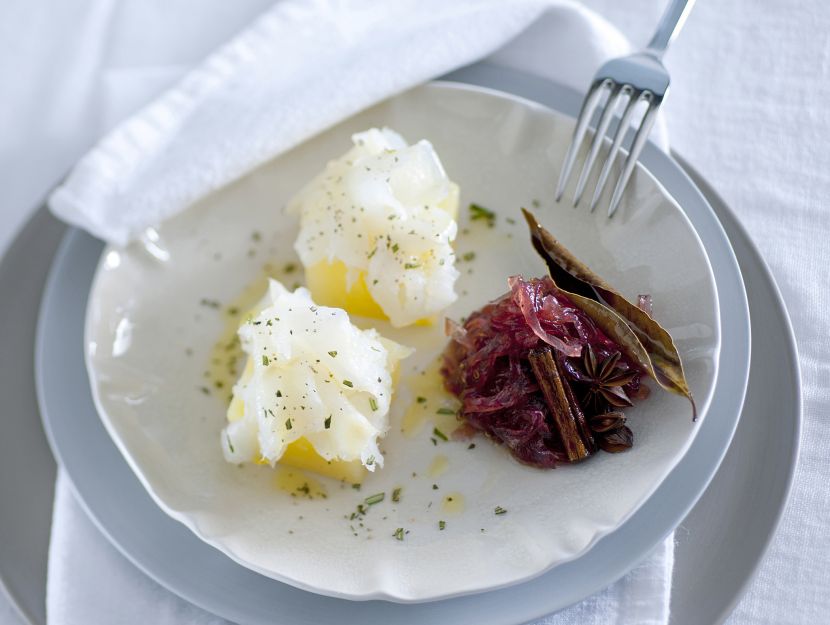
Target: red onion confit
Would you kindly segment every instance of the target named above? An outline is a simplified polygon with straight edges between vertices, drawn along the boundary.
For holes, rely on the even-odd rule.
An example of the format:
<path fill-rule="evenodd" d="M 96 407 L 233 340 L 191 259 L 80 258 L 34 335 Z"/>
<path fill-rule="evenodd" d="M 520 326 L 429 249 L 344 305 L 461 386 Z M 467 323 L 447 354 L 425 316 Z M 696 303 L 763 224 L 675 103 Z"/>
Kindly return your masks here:
<path fill-rule="evenodd" d="M 598 358 L 602 359 L 620 351 L 619 347 L 548 278 L 526 280 L 515 275 L 508 280 L 510 291 L 472 314 L 463 325 L 448 324 L 452 337 L 444 353 L 442 371 L 446 388 L 462 400 L 461 417 L 468 425 L 507 447 L 520 462 L 548 469 L 568 460 L 528 359 L 530 351 L 546 344 L 552 346 L 564 375 L 578 393 L 586 378 L 579 366 L 582 349 L 589 345 Z M 640 386 L 639 373 L 625 388 L 631 394 L 635 394 Z M 625 370 L 636 368 L 623 357 L 617 365 Z"/>

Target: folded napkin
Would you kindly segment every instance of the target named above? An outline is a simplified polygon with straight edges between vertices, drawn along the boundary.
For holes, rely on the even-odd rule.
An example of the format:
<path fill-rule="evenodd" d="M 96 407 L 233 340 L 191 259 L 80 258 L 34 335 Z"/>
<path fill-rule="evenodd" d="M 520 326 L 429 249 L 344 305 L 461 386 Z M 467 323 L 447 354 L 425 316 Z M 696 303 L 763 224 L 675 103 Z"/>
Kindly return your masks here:
<path fill-rule="evenodd" d="M 608 23 L 574 2 L 563 0 L 481 0 L 376 2 L 333 0 L 283 0 L 209 58 L 170 90 L 111 132 L 82 159 L 50 200 L 54 214 L 112 243 L 123 244 L 202 197 L 338 121 L 389 96 L 481 58 L 548 77 L 583 90 L 601 61 L 629 50 L 626 40 Z M 47 608 L 50 625 L 86 623 L 203 624 L 220 620 L 184 602 L 134 569 L 97 531 L 75 501 L 68 478 L 61 471 L 56 491 L 47 592 Z M 622 579 L 584 602 L 539 622 L 548 625 L 634 623 L 641 625 L 664 625 L 668 620 L 674 542 L 670 536 L 644 561 Z M 134 82 L 119 76 L 134 101 L 148 68 L 138 68 Z M 111 110 L 124 95 L 108 91 L 110 101 L 98 103 L 103 110 Z M 657 139 L 666 136 L 658 126 Z"/>

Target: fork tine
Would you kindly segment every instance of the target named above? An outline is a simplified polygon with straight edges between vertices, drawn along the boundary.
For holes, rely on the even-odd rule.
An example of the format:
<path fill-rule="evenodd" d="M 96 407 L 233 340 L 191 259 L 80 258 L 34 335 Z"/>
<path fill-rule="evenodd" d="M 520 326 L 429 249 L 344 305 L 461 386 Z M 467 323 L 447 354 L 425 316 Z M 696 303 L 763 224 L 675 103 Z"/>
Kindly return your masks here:
<path fill-rule="evenodd" d="M 583 103 L 566 157 L 561 171 L 556 193 L 556 202 L 561 199 L 580 147 L 587 129 L 588 124 L 605 90 L 614 83 L 609 79 L 595 81 L 591 87 Z"/>
<path fill-rule="evenodd" d="M 632 172 L 637 162 L 639 155 L 643 148 L 648 138 L 650 130 L 654 123 L 659 109 L 659 103 L 655 101 L 654 95 L 649 92 L 644 92 L 644 99 L 649 100 L 649 105 L 634 139 L 623 169 L 614 191 L 609 207 L 608 216 L 611 217 L 616 210 Z"/>
<path fill-rule="evenodd" d="M 629 100 L 614 137 L 613 142 L 602 168 L 590 205 L 590 210 L 594 211 L 604 190 L 612 167 L 620 147 L 631 124 L 631 119 L 639 101 L 639 95 L 632 89 Z"/>
<path fill-rule="evenodd" d="M 624 91 L 631 92 L 631 87 L 627 85 L 616 85 L 609 96 L 604 110 L 602 114 L 592 142 L 589 154 L 583 165 L 577 184 L 574 197 L 574 206 L 578 205 L 582 195 L 588 178 L 592 170 L 598 154 L 603 144 L 606 133 L 611 122 L 622 99 Z"/>

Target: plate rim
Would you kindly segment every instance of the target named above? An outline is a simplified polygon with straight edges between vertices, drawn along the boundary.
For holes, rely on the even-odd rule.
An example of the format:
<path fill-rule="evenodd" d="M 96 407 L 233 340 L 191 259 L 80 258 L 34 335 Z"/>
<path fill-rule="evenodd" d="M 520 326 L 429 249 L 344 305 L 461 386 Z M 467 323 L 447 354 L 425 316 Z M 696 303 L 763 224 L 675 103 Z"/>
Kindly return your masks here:
<path fill-rule="evenodd" d="M 142 462 L 131 452 L 129 444 L 119 433 L 116 423 L 119 419 L 111 415 L 101 397 L 100 374 L 96 372 L 93 353 L 88 348 L 95 330 L 92 297 L 107 275 L 107 258 L 109 253 L 118 251 L 119 247 L 108 243 L 102 251 L 94 272 L 88 296 L 83 332 L 84 360 L 93 402 L 99 418 L 127 464 L 158 507 L 166 514 L 186 527 L 201 540 L 241 565 L 263 576 L 315 594 L 355 601 L 381 600 L 404 604 L 438 601 L 502 589 L 529 581 L 586 554 L 604 537 L 612 533 L 630 519 L 653 495 L 690 449 L 709 412 L 720 376 L 723 335 L 718 284 L 708 252 L 691 220 L 677 201 L 651 171 L 642 168 L 641 175 L 645 175 L 672 208 L 690 232 L 692 240 L 701 253 L 707 274 L 707 282 L 712 288 L 716 340 L 712 347 L 712 383 L 705 396 L 697 398 L 698 420 L 655 481 L 638 495 L 635 502 L 612 524 L 594 526 L 589 540 L 578 549 L 556 559 L 545 558 L 546 564 L 505 581 L 480 587 L 467 586 L 432 592 L 428 596 L 403 594 L 401 586 L 385 584 L 375 577 L 375 583 L 364 587 L 358 592 L 343 592 L 319 586 L 309 581 L 294 578 L 277 570 L 268 569 L 242 557 L 229 546 L 224 536 L 205 536 L 198 517 L 170 506 L 160 495 L 142 468 Z M 437 79 L 413 88 L 479 95 L 496 98 L 527 107 L 543 114 L 567 118 L 565 113 L 523 96 L 485 86 L 443 79 Z M 748 353 L 743 384 L 745 392 L 749 369 Z"/>
<path fill-rule="evenodd" d="M 719 233 L 726 243 L 726 248 L 730 253 L 729 255 L 734 264 L 735 260 L 734 255 L 731 251 L 731 247 L 728 238 L 726 238 L 720 225 L 715 215 L 712 212 L 711 216 L 715 225 L 717 230 L 719 230 Z M 682 172 L 676 164 L 673 164 L 673 167 L 677 169 L 676 175 L 677 174 L 682 178 L 680 179 L 685 179 L 685 184 L 690 187 L 690 191 L 691 190 L 697 191 L 693 185 L 684 172 Z M 549 608 L 545 608 L 544 612 L 533 616 L 528 618 L 538 618 L 538 616 L 549 613 L 550 609 L 559 609 L 560 607 L 564 607 L 564 605 L 568 605 L 573 601 L 567 601 L 567 602 L 557 607 Z M 38 376 L 39 380 L 39 396 L 41 396 L 41 391 L 43 387 L 43 369 L 39 367 Z M 684 508 L 680 517 L 677 521 L 678 522 L 682 519 L 694 503 L 695 499 L 688 503 L 688 505 Z M 71 241 L 73 235 L 71 235 L 63 242 L 61 250 L 65 253 L 65 249 Z M 703 487 L 700 488 L 700 493 L 704 490 L 705 486 L 714 474 L 716 466 L 712 469 L 710 474 Z M 129 554 L 125 554 L 129 558 L 135 563 L 143 570 L 149 574 L 149 572 L 138 562 L 133 558 L 131 558 Z M 699 201 L 706 207 L 707 207 L 711 213 L 711 209 L 705 199 L 700 195 Z M 549 87 L 555 90 L 558 89 L 561 91 L 563 87 L 554 85 L 545 80 Z M 39 326 L 41 326 L 43 321 L 43 316 L 42 314 L 39 320 Z M 39 327 L 39 339 L 44 335 L 40 330 L 43 329 Z M 648 157 L 649 153 L 648 149 L 644 154 L 644 158 Z M 746 308 L 746 301 L 745 296 L 743 299 L 744 309 Z M 667 163 L 672 164 L 671 160 L 665 155 L 662 157 L 668 158 Z M 614 579 L 602 582 L 603 586 Z M 722 452 L 726 452 L 726 446 L 724 443 Z M 532 77 L 537 81 L 544 80 L 534 77 Z M 45 307 L 46 302 L 44 299 L 44 306 L 42 306 L 42 311 Z M 748 326 L 746 329 L 747 339 L 748 337 Z M 199 604 L 200 602 L 190 599 L 195 603 Z M 505 90 L 509 93 L 513 93 L 512 90 Z M 550 107 L 559 109 L 561 107 L 555 106 Z M 157 579 L 158 579 L 155 575 L 149 575 Z M 735 426 L 737 423 L 737 416 L 735 420 Z M 77 237 L 77 232 L 73 234 Z M 223 613 L 220 609 L 218 613 Z M 734 432 L 734 426 L 731 431 Z M 723 454 L 721 452 L 720 456 L 721 458 Z M 88 512 L 92 511 L 87 508 Z M 676 523 L 672 524 L 672 528 L 673 527 Z M 652 150 L 656 150 L 656 148 L 652 148 Z M 589 591 L 593 592 L 597 589 Z M 183 593 L 179 592 L 180 596 Z M 740 275 L 738 272 L 737 274 L 739 277 Z M 96 519 L 95 515 L 92 516 Z M 625 572 L 624 570 L 620 575 Z M 41 351 L 39 348 L 39 354 Z M 748 367 L 747 369 L 747 375 L 748 373 Z M 115 544 L 120 546 L 118 543 Z M 42 408 L 44 407 L 42 403 Z M 743 311 L 746 313 L 746 310 Z"/>
<path fill-rule="evenodd" d="M 801 364 L 792 321 L 779 286 L 769 266 L 746 228 L 721 195 L 691 163 L 678 153 L 671 151 L 671 155 L 686 172 L 707 199 L 711 198 L 725 209 L 733 227 L 738 231 L 757 264 L 757 268 L 775 295 L 774 304 L 783 322 L 787 336 L 788 352 L 794 366 L 791 371 L 792 385 L 797 390 L 794 410 L 796 415 L 790 444 L 792 461 L 787 465 L 787 473 L 782 497 L 771 524 L 771 529 L 765 537 L 760 549 L 755 556 L 755 560 L 728 604 L 724 606 L 715 624 L 724 623 L 743 597 L 756 577 L 777 533 L 792 495 L 796 472 L 801 451 L 803 427 L 803 393 Z"/>

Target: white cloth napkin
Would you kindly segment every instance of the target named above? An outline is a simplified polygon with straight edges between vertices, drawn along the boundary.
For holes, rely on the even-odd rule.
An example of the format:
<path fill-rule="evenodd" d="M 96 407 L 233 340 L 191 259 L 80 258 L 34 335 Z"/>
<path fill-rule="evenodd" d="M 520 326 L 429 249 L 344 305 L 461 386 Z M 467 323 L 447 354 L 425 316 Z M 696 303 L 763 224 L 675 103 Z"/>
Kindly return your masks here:
<path fill-rule="evenodd" d="M 58 216 L 114 243 L 121 243 L 337 121 L 386 97 L 489 54 L 493 62 L 552 77 L 583 90 L 600 62 L 629 49 L 626 40 L 608 23 L 571 1 L 536 0 L 496 1 L 343 2 L 320 0 L 312 3 L 284 0 L 190 73 L 172 89 L 109 134 L 81 160 L 64 185 L 53 195 L 51 206 Z M 76 503 L 67 478 L 61 473 L 57 486 L 49 567 L 47 608 L 51 625 L 86 623 L 216 623 L 220 620 L 182 601 L 138 572 L 102 538 Z M 620 581 L 578 605 L 539 622 L 548 625 L 631 623 L 658 625 L 667 624 L 674 546 L 670 536 L 653 554 Z M 661 127 L 656 138 L 665 140 Z"/>

